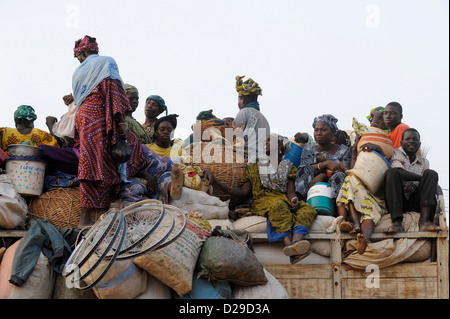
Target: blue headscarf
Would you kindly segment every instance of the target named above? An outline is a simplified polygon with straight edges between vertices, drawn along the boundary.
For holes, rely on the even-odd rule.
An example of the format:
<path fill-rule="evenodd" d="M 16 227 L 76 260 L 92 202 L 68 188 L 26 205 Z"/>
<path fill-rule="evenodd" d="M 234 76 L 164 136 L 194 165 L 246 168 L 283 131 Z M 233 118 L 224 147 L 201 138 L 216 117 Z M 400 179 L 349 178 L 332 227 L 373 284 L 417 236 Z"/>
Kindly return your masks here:
<path fill-rule="evenodd" d="M 103 80 L 108 77 L 112 79 L 117 79 L 121 81 L 124 90 L 127 90 L 120 76 L 117 64 L 112 57 L 104 56 L 100 56 L 97 54 L 91 54 L 86 59 L 75 71 L 72 78 L 72 87 L 75 104 L 79 107 L 95 87 Z"/>
<path fill-rule="evenodd" d="M 330 114 L 325 114 L 314 118 L 313 127 L 314 129 L 316 125 L 319 122 L 323 122 L 327 123 L 330 127 L 334 135 L 338 130 L 338 128 L 336 124 L 338 120 L 337 118 Z"/>

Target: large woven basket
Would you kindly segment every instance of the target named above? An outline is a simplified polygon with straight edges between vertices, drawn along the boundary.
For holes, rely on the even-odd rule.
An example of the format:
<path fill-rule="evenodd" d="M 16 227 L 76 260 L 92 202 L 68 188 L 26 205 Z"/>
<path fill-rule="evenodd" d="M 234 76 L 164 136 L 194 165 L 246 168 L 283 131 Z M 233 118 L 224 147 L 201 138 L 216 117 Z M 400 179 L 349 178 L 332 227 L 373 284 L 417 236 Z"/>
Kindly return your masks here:
<path fill-rule="evenodd" d="M 212 144 L 203 142 L 201 145 L 202 152 L 201 161 L 197 163 L 202 169 L 211 171 L 217 179 L 219 179 L 222 183 L 228 187 L 239 187 L 239 183 L 247 165 L 247 159 L 243 156 L 239 157 L 232 147 L 221 145 L 216 145 L 212 146 Z M 213 195 L 218 197 L 222 200 L 226 200 L 230 199 L 230 195 L 215 189 Z M 214 156 L 214 151 L 221 149 L 221 156 Z M 209 147 L 211 147 L 211 152 L 205 151 L 205 147 Z M 193 155 L 194 160 L 195 162 L 195 157 Z"/>
<path fill-rule="evenodd" d="M 41 219 L 47 218 L 48 220 L 53 226 L 62 228 L 66 227 L 71 228 L 77 228 L 80 220 L 81 212 L 80 190 L 78 186 L 77 188 L 56 188 L 45 193 L 38 197 L 32 199 L 29 206 L 28 220 L 36 218 Z M 101 215 L 107 211 L 107 209 L 95 209 L 91 214 L 91 219 L 95 222 Z"/>

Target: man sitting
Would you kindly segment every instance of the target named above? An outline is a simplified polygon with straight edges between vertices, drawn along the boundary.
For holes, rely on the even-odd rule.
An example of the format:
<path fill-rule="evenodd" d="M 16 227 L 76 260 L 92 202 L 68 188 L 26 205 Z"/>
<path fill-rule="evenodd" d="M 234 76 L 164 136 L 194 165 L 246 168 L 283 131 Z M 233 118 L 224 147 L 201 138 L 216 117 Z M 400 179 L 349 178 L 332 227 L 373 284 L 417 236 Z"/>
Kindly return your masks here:
<path fill-rule="evenodd" d="M 436 196 L 438 181 L 438 174 L 433 170 L 429 169 L 429 161 L 422 156 L 417 154 L 421 144 L 419 132 L 416 129 L 410 128 L 403 132 L 401 140 L 401 147 L 395 150 L 391 160 L 391 168 L 385 173 L 383 181 L 384 193 L 386 204 L 392 220 L 393 225 L 383 231 L 386 233 L 394 233 L 403 230 L 402 225 L 403 213 L 407 211 L 415 211 L 420 213 L 419 226 L 419 231 L 441 231 L 440 227 L 432 223 L 437 203 Z"/>

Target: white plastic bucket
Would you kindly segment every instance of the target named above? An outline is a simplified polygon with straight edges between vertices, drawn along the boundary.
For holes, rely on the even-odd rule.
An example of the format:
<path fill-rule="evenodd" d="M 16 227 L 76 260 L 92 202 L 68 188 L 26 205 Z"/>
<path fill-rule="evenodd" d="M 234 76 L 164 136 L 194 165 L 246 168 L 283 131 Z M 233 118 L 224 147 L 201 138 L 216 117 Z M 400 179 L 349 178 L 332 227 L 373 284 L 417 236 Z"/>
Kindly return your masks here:
<path fill-rule="evenodd" d="M 377 152 L 372 150 L 371 152 L 360 151 L 354 166 L 352 170 L 347 170 L 346 173 L 348 175 L 352 174 L 359 178 L 363 184 L 367 187 L 367 189 L 370 193 L 375 194 L 378 190 L 381 185 L 384 174 L 387 170 L 391 167 L 388 161 L 381 155 Z"/>
<path fill-rule="evenodd" d="M 43 190 L 45 175 L 46 162 L 38 159 L 22 158 L 10 158 L 6 160 L 6 174 L 12 179 L 12 183 L 16 186 L 18 193 L 24 196 L 39 196 L 42 194 Z"/>

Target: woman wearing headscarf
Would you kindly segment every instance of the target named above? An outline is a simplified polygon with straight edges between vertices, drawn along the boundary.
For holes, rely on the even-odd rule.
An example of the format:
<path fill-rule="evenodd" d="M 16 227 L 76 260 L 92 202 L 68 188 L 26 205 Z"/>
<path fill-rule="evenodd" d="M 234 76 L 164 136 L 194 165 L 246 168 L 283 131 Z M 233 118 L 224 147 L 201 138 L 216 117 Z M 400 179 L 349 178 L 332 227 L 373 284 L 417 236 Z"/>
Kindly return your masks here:
<path fill-rule="evenodd" d="M 266 138 L 270 133 L 270 126 L 268 121 L 264 115 L 260 112 L 260 105 L 257 99 L 259 95 L 262 95 L 262 90 L 257 82 L 250 78 L 246 81 L 242 81 L 245 76 L 236 76 L 236 90 L 238 93 L 238 103 L 239 111 L 233 120 L 238 127 L 243 127 L 243 133 L 246 143 L 246 147 L 248 151 L 248 162 L 250 163 L 255 162 L 256 158 L 259 154 L 264 154 L 264 143 Z"/>
<path fill-rule="evenodd" d="M 139 104 L 139 92 L 135 86 L 129 84 L 125 84 L 126 89 L 126 93 L 130 103 L 131 111 L 126 112 L 126 119 L 127 129 L 135 134 L 139 138 L 140 143 L 144 144 L 151 143 L 151 136 L 138 121 L 134 118 L 132 114 L 134 113 L 137 108 Z"/>
<path fill-rule="evenodd" d="M 28 105 L 22 105 L 17 108 L 14 114 L 15 128 L 10 128 L 6 127 L 0 128 L 0 145 L 2 150 L 9 156 L 8 145 L 13 144 L 30 144 L 34 146 L 47 145 L 59 147 L 57 140 L 49 133 L 40 129 L 34 127 L 34 122 L 37 118 L 34 108 Z"/>
<path fill-rule="evenodd" d="M 75 71 L 72 78 L 72 87 L 75 103 L 78 107 L 75 119 L 75 141 L 80 142 L 80 151 L 78 177 L 80 184 L 82 209 L 79 227 L 91 224 L 90 211 L 96 208 L 109 208 L 111 202 L 115 201 L 122 180 L 127 177 L 133 176 L 145 166 L 145 159 L 141 144 L 134 133 L 128 132 L 125 120 L 125 114 L 132 110 L 115 60 L 107 56 L 100 56 L 96 39 L 88 36 L 75 41 L 74 54 L 81 64 Z M 111 151 L 114 145 L 118 143 L 119 139 L 126 140 L 131 150 L 131 157 L 126 164 L 117 164 L 113 158 Z"/>
<path fill-rule="evenodd" d="M 152 138 L 154 135 L 154 126 L 157 120 L 159 115 L 165 111 L 167 117 L 168 111 L 167 107 L 163 98 L 158 95 L 151 95 L 146 99 L 145 110 L 145 116 L 146 118 L 143 126 L 147 134 Z"/>
<path fill-rule="evenodd" d="M 170 115 L 162 117 L 155 122 L 153 127 L 154 131 L 152 139 L 152 143 L 146 145 L 151 151 L 163 157 L 168 157 L 173 158 L 181 156 L 183 154 L 182 147 L 182 141 L 178 139 L 173 139 L 173 132 L 177 126 L 177 114 L 170 114 Z"/>
<path fill-rule="evenodd" d="M 314 134 L 314 138 L 317 143 L 315 146 L 309 145 L 305 145 L 301 156 L 301 161 L 297 171 L 295 185 L 296 191 L 306 199 L 309 188 L 319 182 L 328 182 L 332 188 L 332 198 L 336 199 L 345 177 L 345 172 L 350 166 L 352 153 L 350 148 L 343 144 L 338 145 L 333 143 L 334 136 L 338 130 L 336 123 L 339 120 L 329 113 L 321 116 L 316 117 L 313 122 Z M 319 157 L 324 157 L 325 161 L 318 160 Z"/>
<path fill-rule="evenodd" d="M 240 187 L 229 188 L 216 179 L 212 172 L 206 171 L 205 174 L 207 179 L 212 185 L 236 198 L 245 198 L 252 195 L 251 214 L 267 217 L 267 235 L 270 242 L 282 240 L 286 246 L 283 250 L 284 254 L 290 257 L 291 264 L 295 264 L 310 254 L 310 244 L 305 238 L 317 214 L 316 210 L 312 206 L 297 198 L 294 187 L 295 174 L 297 169 L 288 159 L 282 159 L 286 152 L 287 138 L 272 134 L 266 138 L 265 153 L 258 157 L 257 162 L 248 165 L 240 182 Z"/>

